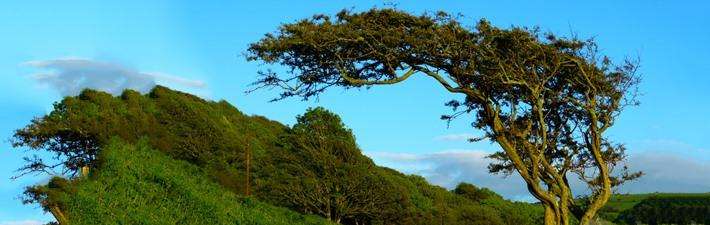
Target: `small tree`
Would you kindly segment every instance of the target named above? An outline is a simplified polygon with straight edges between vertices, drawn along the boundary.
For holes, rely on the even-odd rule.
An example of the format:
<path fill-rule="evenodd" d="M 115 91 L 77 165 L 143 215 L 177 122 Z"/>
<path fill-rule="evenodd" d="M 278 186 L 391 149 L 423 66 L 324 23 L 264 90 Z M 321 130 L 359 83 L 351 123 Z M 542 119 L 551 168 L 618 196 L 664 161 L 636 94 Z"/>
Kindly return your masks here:
<path fill-rule="evenodd" d="M 95 162 L 96 156 L 99 150 L 98 144 L 98 140 L 82 127 L 90 127 L 96 124 L 94 121 L 83 120 L 76 123 L 67 123 L 68 120 L 77 118 L 79 114 L 88 113 L 84 111 L 69 111 L 66 105 L 74 103 L 71 101 L 63 101 L 54 104 L 54 110 L 49 114 L 41 118 L 36 118 L 32 120 L 31 124 L 21 129 L 16 130 L 11 141 L 12 147 L 28 147 L 33 150 L 44 149 L 54 154 L 51 162 L 42 158 L 35 154 L 30 157 L 24 157 L 26 164 L 18 169 L 19 174 L 12 178 L 17 178 L 24 175 L 32 173 L 45 173 L 53 175 L 69 175 L 73 177 L 79 174 L 87 175 L 89 167 L 92 167 Z"/>
<path fill-rule="evenodd" d="M 363 156 L 356 144 L 355 139 L 350 129 L 346 128 L 339 116 L 321 107 L 316 107 L 308 110 L 305 114 L 297 117 L 297 122 L 285 136 L 283 141 L 284 149 L 273 154 L 274 162 L 281 169 L 276 171 L 266 188 L 269 193 L 265 197 L 269 198 L 277 204 L 285 204 L 304 213 L 317 214 L 337 223 L 346 224 L 367 224 L 374 220 L 382 220 L 388 210 L 383 209 L 397 207 L 398 195 L 394 193 L 388 182 L 374 173 L 374 165 L 367 157 Z"/>
<path fill-rule="evenodd" d="M 256 88 L 275 87 L 284 90 L 275 100 L 297 96 L 307 99 L 316 96 L 331 87 L 353 88 L 395 84 L 406 80 L 416 74 L 427 76 L 449 92 L 462 95 L 464 99 L 451 101 L 446 104 L 454 109 L 454 113 L 441 117 L 447 121 L 466 114 L 476 115 L 472 127 L 485 131 L 485 137 L 499 144 L 503 151 L 490 156 L 498 162 L 489 166 L 490 172 L 509 174 L 516 172 L 524 179 L 531 194 L 541 202 L 545 209 L 545 224 L 568 224 L 570 211 L 580 219 L 581 224 L 587 224 L 609 198 L 613 187 L 642 174 L 628 172 L 622 163 L 625 157 L 624 146 L 612 142 L 603 136 L 625 106 L 637 104 L 634 98 L 639 79 L 636 75 L 637 63 L 628 60 L 618 66 L 606 57 L 599 55 L 595 41 L 562 38 L 533 29 L 515 27 L 508 29 L 497 28 L 482 19 L 473 30 L 462 26 L 457 19 L 445 13 L 417 16 L 391 9 L 373 9 L 362 13 L 342 11 L 334 18 L 322 15 L 282 25 L 276 33 L 271 33 L 250 46 L 247 54 L 248 60 L 282 65 L 288 68 L 287 73 L 279 74 L 270 71 L 260 72 L 260 77 L 254 84 Z M 589 203 L 584 207 L 577 206 L 567 178 L 570 173 L 575 174 L 592 189 Z"/>

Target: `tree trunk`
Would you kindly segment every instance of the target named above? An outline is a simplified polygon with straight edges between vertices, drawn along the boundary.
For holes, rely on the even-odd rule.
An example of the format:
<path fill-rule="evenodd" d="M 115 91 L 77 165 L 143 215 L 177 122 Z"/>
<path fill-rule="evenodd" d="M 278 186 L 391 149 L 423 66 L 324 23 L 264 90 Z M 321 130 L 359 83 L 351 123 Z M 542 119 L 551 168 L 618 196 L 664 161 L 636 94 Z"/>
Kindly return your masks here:
<path fill-rule="evenodd" d="M 63 213 L 58 206 L 54 205 L 49 207 L 50 211 L 60 225 L 64 225 L 68 224 L 68 221 L 66 217 Z"/>
<path fill-rule="evenodd" d="M 592 220 L 596 214 L 597 211 L 603 207 L 611 196 L 611 181 L 609 177 L 609 169 L 606 164 L 602 156 L 601 145 L 602 142 L 601 135 L 596 126 L 592 126 L 592 140 L 590 144 L 591 145 L 592 153 L 597 164 L 602 182 L 602 186 L 599 194 L 595 195 L 596 198 L 592 200 L 589 206 L 584 214 L 580 220 L 580 225 L 588 225 Z M 596 116 L 593 115 L 594 120 L 596 120 Z"/>
<path fill-rule="evenodd" d="M 570 225 L 569 218 L 570 215 L 568 206 L 566 204 L 560 206 L 560 215 L 561 225 Z"/>
<path fill-rule="evenodd" d="M 591 204 L 580 220 L 580 225 L 589 225 L 592 220 L 593 220 L 595 215 L 598 210 L 604 206 L 610 197 L 611 195 L 611 191 L 609 190 L 604 190 L 602 194 L 598 196 L 598 198 L 594 201 Z"/>
<path fill-rule="evenodd" d="M 559 225 L 558 220 L 559 216 L 552 207 L 548 206 L 544 206 L 545 211 L 544 212 L 544 225 Z"/>

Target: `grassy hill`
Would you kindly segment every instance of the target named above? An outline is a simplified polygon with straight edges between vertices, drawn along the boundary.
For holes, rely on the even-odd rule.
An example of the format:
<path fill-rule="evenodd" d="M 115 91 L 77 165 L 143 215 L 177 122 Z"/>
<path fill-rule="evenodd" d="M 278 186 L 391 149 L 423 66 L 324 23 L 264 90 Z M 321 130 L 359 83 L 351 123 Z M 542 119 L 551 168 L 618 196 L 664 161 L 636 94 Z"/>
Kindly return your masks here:
<path fill-rule="evenodd" d="M 35 150 L 55 152 L 68 168 L 78 169 L 85 164 L 100 176 L 104 163 L 123 158 L 111 154 L 134 154 L 130 148 L 104 155 L 104 150 L 112 148 L 115 138 L 132 145 L 152 148 L 169 158 L 200 171 L 201 182 L 212 181 L 235 196 L 244 195 L 246 188 L 246 166 L 249 162 L 252 195 L 261 202 L 290 209 L 305 215 L 313 214 L 344 224 L 489 224 L 493 225 L 514 224 L 539 224 L 543 213 L 539 205 L 509 201 L 489 190 L 474 187 L 463 193 L 456 193 L 429 183 L 421 176 L 403 174 L 397 171 L 376 165 L 361 153 L 350 130 L 343 124 L 338 116 L 322 108 L 311 109 L 298 117 L 298 123 L 290 127 L 263 117 L 246 115 L 225 101 L 208 101 L 195 96 L 158 86 L 145 95 L 130 90 L 117 97 L 100 91 L 87 90 L 76 96 L 67 97 L 54 105 L 54 110 L 45 116 L 34 120 L 24 128 L 17 131 L 14 142 L 16 146 L 25 146 Z M 130 195 L 112 196 L 114 191 L 98 185 L 102 197 L 125 198 L 109 204 L 102 202 L 94 207 L 98 215 L 121 216 L 123 211 L 110 211 L 114 205 L 124 201 L 140 201 Z M 163 180 L 154 180 L 158 173 L 145 177 L 133 178 L 138 185 L 149 184 L 146 189 Z M 242 208 L 244 202 L 228 197 L 225 204 L 234 203 L 237 211 Z M 188 192 L 180 192 L 169 195 L 178 199 L 195 197 Z M 139 192 L 140 186 L 125 186 L 133 189 L 119 190 L 128 193 Z M 188 211 L 190 218 L 200 218 L 201 211 Z M 213 215 L 217 218 L 231 218 L 227 212 Z M 129 217 L 153 215 L 134 212 Z M 154 171 L 168 171 L 161 167 L 156 167 Z M 36 198 L 32 202 L 46 205 Z M 213 199 L 211 204 L 222 202 Z M 118 172 L 135 173 L 127 170 Z M 165 211 L 170 215 L 177 212 Z M 482 198 L 469 196 L 487 196 Z"/>
<path fill-rule="evenodd" d="M 93 170 L 89 177 L 83 177 L 69 182 L 57 177 L 48 185 L 51 201 L 58 205 L 71 224 L 245 224 L 261 224 L 265 225 L 278 224 L 299 224 L 325 225 L 333 223 L 313 215 L 306 216 L 284 208 L 272 206 L 251 198 L 240 197 L 212 181 L 201 168 L 187 162 L 173 159 L 156 150 L 151 149 L 146 142 L 139 142 L 136 146 L 128 145 L 116 140 L 105 147 L 101 154 L 101 163 Z"/>

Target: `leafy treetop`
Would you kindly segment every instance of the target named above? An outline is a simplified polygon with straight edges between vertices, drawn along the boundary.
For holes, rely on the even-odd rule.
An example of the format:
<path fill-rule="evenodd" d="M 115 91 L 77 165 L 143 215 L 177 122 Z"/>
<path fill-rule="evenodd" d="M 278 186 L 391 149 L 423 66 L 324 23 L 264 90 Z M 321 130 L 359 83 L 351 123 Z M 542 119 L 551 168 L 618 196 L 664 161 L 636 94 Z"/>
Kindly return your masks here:
<path fill-rule="evenodd" d="M 586 224 L 611 195 L 612 187 L 638 177 L 642 174 L 629 172 L 623 164 L 625 156 L 623 145 L 613 143 L 603 135 L 626 106 L 638 104 L 635 98 L 639 78 L 636 74 L 638 62 L 629 59 L 619 64 L 600 54 L 595 41 L 560 37 L 550 33 L 541 33 L 538 28 L 513 27 L 508 29 L 497 28 L 484 19 L 471 29 L 465 26 L 455 17 L 442 12 L 417 16 L 394 9 L 373 9 L 365 12 L 342 11 L 333 17 L 321 15 L 280 26 L 277 32 L 268 34 L 250 46 L 247 55 L 248 60 L 281 65 L 287 67 L 286 73 L 276 73 L 270 70 L 260 72 L 260 76 L 254 84 L 255 88 L 276 87 L 283 90 L 275 100 L 291 97 L 311 98 L 332 87 L 352 88 L 396 84 L 418 74 L 429 77 L 446 90 L 464 97 L 446 103 L 455 111 L 441 119 L 450 120 L 465 114 L 474 114 L 473 128 L 485 131 L 484 137 L 499 144 L 503 150 L 491 156 L 499 162 L 490 165 L 491 172 L 519 173 L 526 182 L 531 193 L 547 207 L 548 224 L 568 224 L 569 207 Z M 575 174 L 587 184 L 593 193 L 589 205 L 577 207 L 567 179 L 569 173 Z"/>

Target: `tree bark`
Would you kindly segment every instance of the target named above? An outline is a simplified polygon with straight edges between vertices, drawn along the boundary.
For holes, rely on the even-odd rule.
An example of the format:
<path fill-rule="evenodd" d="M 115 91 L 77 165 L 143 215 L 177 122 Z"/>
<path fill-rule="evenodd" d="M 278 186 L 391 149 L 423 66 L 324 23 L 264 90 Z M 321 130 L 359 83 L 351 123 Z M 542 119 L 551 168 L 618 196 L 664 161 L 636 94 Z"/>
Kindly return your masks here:
<path fill-rule="evenodd" d="M 63 213 L 58 206 L 54 205 L 49 207 L 50 211 L 60 225 L 67 225 L 68 223 L 68 221 L 66 217 Z"/>
<path fill-rule="evenodd" d="M 554 210 L 550 207 L 546 205 L 545 207 L 544 205 L 544 224 L 547 225 L 556 225 L 558 224 L 556 220 L 557 214 L 556 216 Z"/>
<path fill-rule="evenodd" d="M 605 190 L 602 190 L 602 194 L 599 195 L 590 205 L 580 220 L 580 225 L 588 225 L 593 220 L 595 215 L 597 211 L 605 205 L 609 198 L 610 198 L 611 194 L 610 188 L 608 189 L 605 188 Z M 608 180 L 609 179 L 605 177 L 605 179 L 607 179 Z"/>

